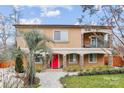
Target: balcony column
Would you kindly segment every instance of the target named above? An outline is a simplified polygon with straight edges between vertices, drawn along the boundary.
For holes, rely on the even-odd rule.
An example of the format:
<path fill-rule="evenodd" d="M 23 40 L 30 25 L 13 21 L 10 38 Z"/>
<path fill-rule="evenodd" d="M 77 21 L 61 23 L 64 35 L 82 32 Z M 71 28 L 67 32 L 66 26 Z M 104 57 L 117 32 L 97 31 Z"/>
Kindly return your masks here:
<path fill-rule="evenodd" d="M 112 48 L 112 34 L 109 34 L 108 37 L 109 43 L 109 47 Z"/>
<path fill-rule="evenodd" d="M 112 48 L 112 38 L 113 38 L 111 33 L 110 38 L 110 48 Z"/>
<path fill-rule="evenodd" d="M 84 41 L 83 43 L 84 39 L 83 41 L 84 37 L 84 34 L 82 29 L 81 32 L 81 46 L 83 49 L 84 45 Z"/>
<path fill-rule="evenodd" d="M 111 66 L 113 66 L 113 58 L 112 54 L 109 54 L 109 61 L 108 65 Z"/>
<path fill-rule="evenodd" d="M 80 54 L 80 67 L 83 68 L 84 64 L 84 55 L 82 54 Z"/>
<path fill-rule="evenodd" d="M 66 54 L 63 54 L 63 68 L 66 68 L 67 66 Z"/>

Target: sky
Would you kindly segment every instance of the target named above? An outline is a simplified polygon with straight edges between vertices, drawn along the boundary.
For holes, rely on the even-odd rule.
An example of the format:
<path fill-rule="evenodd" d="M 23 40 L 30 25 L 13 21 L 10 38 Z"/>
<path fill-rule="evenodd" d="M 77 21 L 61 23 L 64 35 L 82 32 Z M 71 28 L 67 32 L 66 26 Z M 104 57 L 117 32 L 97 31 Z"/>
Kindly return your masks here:
<path fill-rule="evenodd" d="M 77 17 L 78 18 L 82 17 L 81 16 L 82 11 L 80 6 L 78 5 L 62 5 L 52 6 L 54 5 L 50 6 L 51 5 L 47 6 L 30 5 L 20 6 L 15 5 L 17 6 L 7 5 L 0 5 L 0 14 L 5 15 L 3 16 L 8 16 L 12 14 L 13 12 L 13 7 L 18 10 L 22 12 L 19 13 L 21 13 L 20 22 L 22 24 L 68 24 L 77 25 L 78 23 Z M 7 43 L 10 44 L 14 44 L 15 40 L 16 39 L 12 36 L 8 38 Z M 1 44 L 1 39 L 0 41 L 0 46 Z"/>
<path fill-rule="evenodd" d="M 46 6 L 40 5 L 41 6 L 35 5 L 16 6 L 18 5 L 14 6 L 10 5 L 0 5 L 0 14 L 2 14 L 6 16 L 8 16 L 13 13 L 13 7 L 18 10 L 20 10 L 21 15 L 20 19 L 20 23 L 23 24 L 66 24 L 77 25 L 79 24 L 78 19 L 79 18 L 81 18 L 82 12 L 81 6 L 77 5 L 62 5 L 52 6 L 54 5 L 50 6 L 51 5 Z M 84 20 L 85 18 L 84 24 L 86 24 L 90 22 L 93 22 L 94 25 L 95 21 L 97 23 L 99 22 L 98 18 L 103 15 L 100 11 L 97 15 L 97 16 L 95 15 L 91 17 L 86 14 L 84 14 L 85 16 L 86 17 L 82 19 Z M 8 40 L 9 43 L 14 42 L 12 41 L 16 38 L 12 38 L 14 39 Z"/>
<path fill-rule="evenodd" d="M 0 8 L 0 13 L 2 13 L 2 14 L 7 16 L 12 13 L 12 10 L 14 6 L 15 8 L 20 10 L 21 12 L 21 16 L 20 21 L 21 23 L 30 24 L 28 23 L 32 24 L 34 23 L 37 24 L 78 24 L 78 22 L 77 17 L 78 19 L 81 15 L 82 11 L 81 12 L 81 7 L 78 5 L 74 5 L 70 6 L 72 5 L 51 6 L 38 6 L 34 5 L 22 6 L 15 6 L 5 5 L 1 5 Z"/>

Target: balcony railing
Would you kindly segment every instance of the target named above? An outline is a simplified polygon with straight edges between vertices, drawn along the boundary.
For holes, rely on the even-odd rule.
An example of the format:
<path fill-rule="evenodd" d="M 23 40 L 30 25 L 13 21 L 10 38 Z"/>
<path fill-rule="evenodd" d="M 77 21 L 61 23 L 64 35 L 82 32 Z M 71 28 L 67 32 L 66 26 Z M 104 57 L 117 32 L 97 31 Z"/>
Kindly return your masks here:
<path fill-rule="evenodd" d="M 109 42 L 103 42 L 105 43 L 97 42 L 97 44 L 95 45 L 88 43 L 86 43 L 82 46 L 85 48 L 109 48 Z"/>

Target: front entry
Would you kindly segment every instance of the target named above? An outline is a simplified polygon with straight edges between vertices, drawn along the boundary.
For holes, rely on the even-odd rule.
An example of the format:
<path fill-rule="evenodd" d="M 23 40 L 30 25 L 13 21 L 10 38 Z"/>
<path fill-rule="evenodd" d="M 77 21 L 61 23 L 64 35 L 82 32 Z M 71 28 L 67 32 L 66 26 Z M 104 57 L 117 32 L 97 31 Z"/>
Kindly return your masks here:
<path fill-rule="evenodd" d="M 51 64 L 50 67 L 54 69 L 59 67 L 58 54 L 54 54 L 52 58 Z"/>

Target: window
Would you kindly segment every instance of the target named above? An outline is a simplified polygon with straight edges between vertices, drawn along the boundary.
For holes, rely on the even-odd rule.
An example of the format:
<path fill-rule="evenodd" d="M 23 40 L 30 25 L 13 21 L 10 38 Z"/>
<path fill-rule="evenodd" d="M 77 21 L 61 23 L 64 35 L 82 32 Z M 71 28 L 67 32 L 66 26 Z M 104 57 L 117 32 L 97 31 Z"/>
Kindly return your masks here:
<path fill-rule="evenodd" d="M 68 32 L 66 31 L 55 31 L 54 34 L 54 40 L 57 41 L 68 41 Z"/>
<path fill-rule="evenodd" d="M 60 33 L 60 31 L 55 31 L 54 34 L 54 40 L 61 40 Z"/>
<path fill-rule="evenodd" d="M 97 37 L 92 37 L 92 39 L 91 43 L 92 47 L 97 47 Z"/>
<path fill-rule="evenodd" d="M 75 54 L 70 54 L 69 57 L 69 63 L 77 63 L 77 55 Z"/>
<path fill-rule="evenodd" d="M 96 63 L 97 59 L 97 54 L 89 54 L 89 63 Z"/>
<path fill-rule="evenodd" d="M 42 63 L 42 56 L 37 54 L 35 56 L 35 62 L 38 63 Z"/>

